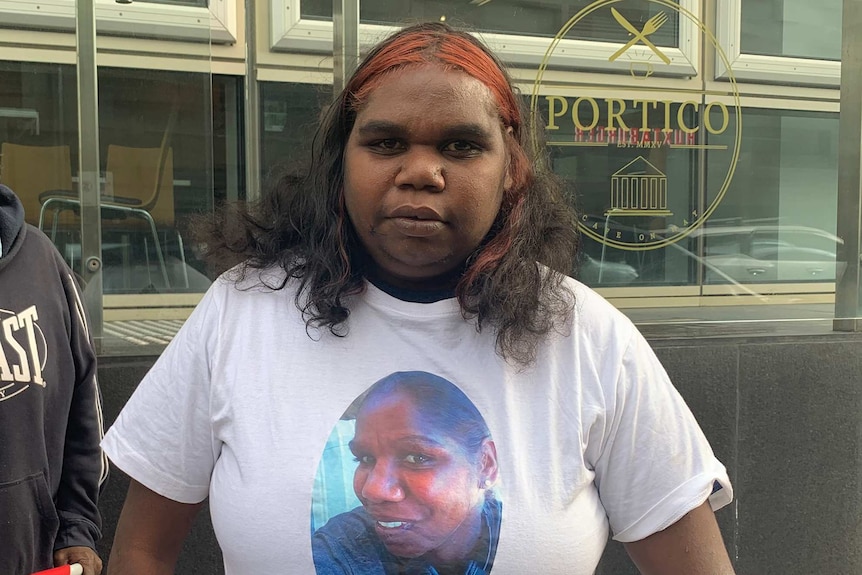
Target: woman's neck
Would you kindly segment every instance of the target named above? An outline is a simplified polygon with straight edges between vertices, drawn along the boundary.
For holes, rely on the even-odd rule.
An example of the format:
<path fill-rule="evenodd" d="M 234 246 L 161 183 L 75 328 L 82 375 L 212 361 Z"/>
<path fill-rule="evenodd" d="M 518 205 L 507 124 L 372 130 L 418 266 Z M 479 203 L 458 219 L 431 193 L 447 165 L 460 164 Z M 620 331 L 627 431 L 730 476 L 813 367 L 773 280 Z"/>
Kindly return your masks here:
<path fill-rule="evenodd" d="M 457 280 L 450 285 L 444 284 L 438 286 L 422 285 L 421 284 L 411 285 L 405 284 L 401 282 L 393 283 L 375 274 L 369 273 L 366 277 L 369 282 L 382 291 L 395 298 L 404 301 L 416 303 L 432 303 L 446 299 L 449 299 L 455 296 L 455 287 Z"/>

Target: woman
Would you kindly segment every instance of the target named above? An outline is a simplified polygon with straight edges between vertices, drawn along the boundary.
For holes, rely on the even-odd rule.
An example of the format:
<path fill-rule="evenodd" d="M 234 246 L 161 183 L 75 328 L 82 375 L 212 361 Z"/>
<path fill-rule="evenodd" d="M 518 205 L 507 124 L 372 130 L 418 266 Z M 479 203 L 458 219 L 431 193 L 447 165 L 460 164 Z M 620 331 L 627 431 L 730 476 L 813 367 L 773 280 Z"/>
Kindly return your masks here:
<path fill-rule="evenodd" d="M 381 575 L 404 573 L 426 573 L 479 575 L 490 573 L 496 549 L 501 517 L 501 505 L 492 491 L 497 479 L 496 449 L 484 420 L 470 400 L 451 382 L 426 372 L 404 372 L 389 375 L 374 384 L 362 400 L 355 418 L 356 431 L 349 448 L 358 462 L 352 486 L 362 506 L 333 518 L 313 535 L 312 547 L 317 574 L 370 573 Z"/>
<path fill-rule="evenodd" d="M 304 185 L 278 189 L 260 210 L 217 224 L 206 244 L 222 262 L 245 261 L 216 282 L 137 390 L 106 437 L 105 452 L 133 479 L 121 517 L 109 563 L 110 574 L 170 573 L 192 519 L 207 496 L 228 574 L 312 573 L 314 569 L 307 529 L 314 471 L 330 429 L 367 382 L 397 371 L 428 371 L 457 382 L 484 416 L 498 449 L 500 476 L 506 478 L 506 506 L 494 563 L 495 573 L 594 573 L 610 528 L 645 575 L 725 575 L 733 572 L 712 512 L 732 499 L 727 474 L 643 338 L 624 316 L 586 287 L 564 275 L 575 258 L 574 217 L 542 162 L 530 157 L 529 134 L 512 84 L 497 59 L 473 37 L 438 23 L 406 27 L 371 50 L 329 110 L 313 152 L 314 165 Z"/>

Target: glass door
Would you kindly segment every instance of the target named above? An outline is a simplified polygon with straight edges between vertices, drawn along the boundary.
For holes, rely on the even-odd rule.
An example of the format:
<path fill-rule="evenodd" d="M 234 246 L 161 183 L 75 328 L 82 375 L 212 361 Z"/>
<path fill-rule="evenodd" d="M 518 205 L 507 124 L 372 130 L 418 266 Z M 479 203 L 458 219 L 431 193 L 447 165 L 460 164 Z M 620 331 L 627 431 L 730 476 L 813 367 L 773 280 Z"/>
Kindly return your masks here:
<path fill-rule="evenodd" d="M 99 0 L 77 0 L 79 125 L 78 148 L 71 163 L 74 194 L 43 197 L 44 225 L 72 267 L 80 274 L 102 355 L 158 353 L 171 338 L 210 283 L 187 232 L 189 216 L 213 210 L 217 194 L 226 194 L 227 160 L 225 104 L 241 84 L 241 77 L 216 77 L 211 66 L 214 36 L 226 27 L 208 0 L 183 0 L 137 1 L 133 4 L 104 4 Z M 95 35 L 87 35 L 82 3 L 95 2 Z"/>

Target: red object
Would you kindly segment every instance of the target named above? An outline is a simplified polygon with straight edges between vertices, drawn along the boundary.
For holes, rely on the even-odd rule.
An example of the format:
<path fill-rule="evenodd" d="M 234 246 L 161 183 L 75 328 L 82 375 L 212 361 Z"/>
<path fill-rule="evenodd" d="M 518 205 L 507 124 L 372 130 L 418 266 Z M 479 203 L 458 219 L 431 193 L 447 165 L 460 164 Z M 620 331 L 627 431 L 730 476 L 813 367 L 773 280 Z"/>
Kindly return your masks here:
<path fill-rule="evenodd" d="M 79 563 L 74 563 L 74 564 L 62 566 L 34 573 L 31 575 L 82 575 L 83 569 Z"/>

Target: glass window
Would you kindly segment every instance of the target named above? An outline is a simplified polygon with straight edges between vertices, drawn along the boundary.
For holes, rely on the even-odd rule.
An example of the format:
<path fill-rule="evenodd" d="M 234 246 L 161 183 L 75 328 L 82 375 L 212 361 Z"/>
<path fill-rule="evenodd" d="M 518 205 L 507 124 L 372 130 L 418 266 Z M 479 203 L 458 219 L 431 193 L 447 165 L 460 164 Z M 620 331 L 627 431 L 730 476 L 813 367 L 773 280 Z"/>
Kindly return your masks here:
<path fill-rule="evenodd" d="M 563 178 L 578 207 L 583 235 L 581 261 L 576 264 L 578 277 L 592 286 L 652 286 L 693 284 L 696 278 L 689 241 L 683 237 L 665 249 L 658 245 L 693 223 L 692 214 L 702 210 L 697 190 L 699 154 L 696 148 L 703 132 L 698 126 L 698 104 L 691 102 L 625 100 L 609 98 L 568 98 L 549 96 L 540 99 L 539 114 L 544 119 L 554 172 Z"/>
<path fill-rule="evenodd" d="M 402 25 L 406 22 L 425 20 L 441 20 L 465 25 L 484 32 L 516 34 L 528 36 L 553 37 L 565 23 L 593 2 L 589 0 L 574 0 L 566 3 L 555 0 L 411 0 L 399 2 L 384 0 L 363 0 L 360 4 L 361 22 L 371 24 Z M 657 3 L 634 0 L 621 0 L 613 7 L 640 31 L 650 18 L 664 11 L 669 18 L 650 38 L 655 45 L 674 47 L 678 46 L 679 16 L 675 10 L 667 10 Z M 577 27 L 576 33 L 566 37 L 573 39 L 626 43 L 631 37 L 628 31 L 615 21 L 610 10 L 597 10 L 584 18 Z M 301 14 L 304 19 L 332 19 L 332 2 L 328 0 L 301 0 Z"/>
<path fill-rule="evenodd" d="M 73 171 L 78 158 L 77 95 L 75 67 L 70 65 L 44 64 L 19 62 L 0 62 L 0 182 L 13 189 L 19 196 L 24 206 L 26 222 L 38 226 L 41 204 L 40 195 L 52 190 L 59 190 L 72 193 L 73 187 Z M 64 214 L 63 222 L 70 225 L 73 221 L 70 214 Z"/>
<path fill-rule="evenodd" d="M 683 103 L 593 98 L 566 98 L 550 96 L 543 99 L 539 114 L 546 119 L 546 134 L 555 173 L 563 177 L 577 203 L 583 237 L 581 260 L 576 264 L 578 278 L 595 287 L 650 286 L 699 286 L 715 284 L 794 284 L 804 293 L 815 283 L 820 291 L 831 292 L 845 268 L 842 241 L 836 234 L 838 155 L 838 114 L 749 108 L 742 111 L 744 120 L 739 158 L 723 196 L 717 196 L 728 176 L 728 151 L 734 144 L 733 116 L 719 105 L 711 105 L 708 117 L 695 102 Z M 665 241 L 686 230 L 688 234 L 675 241 Z"/>
<path fill-rule="evenodd" d="M 806 0 L 741 0 L 741 52 L 745 54 L 792 57 L 840 61 L 841 56 L 841 38 L 842 0 L 821 0 L 817 2 Z"/>
<path fill-rule="evenodd" d="M 211 211 L 215 202 L 228 196 L 228 187 L 237 185 L 236 161 L 228 151 L 236 146 L 229 138 L 237 132 L 227 119 L 238 120 L 236 115 L 227 115 L 231 94 L 239 90 L 237 78 L 204 74 L 109 68 L 100 70 L 100 140 L 105 178 L 102 215 L 103 251 L 103 288 L 105 294 L 128 293 L 203 292 L 210 283 L 192 245 L 187 242 L 186 221 L 191 214 Z M 132 211 L 123 206 L 133 204 L 144 211 Z"/>
<path fill-rule="evenodd" d="M 186 41 L 226 44 L 236 43 L 236 15 L 233 4 L 237 0 L 221 0 L 212 3 L 208 0 L 134 0 L 135 7 L 129 7 L 133 0 L 99 0 L 97 4 L 98 34 L 151 38 L 168 38 Z M 2 0 L 0 4 L 0 29 L 15 28 L 39 31 L 58 31 L 74 33 L 76 21 L 76 0 L 52 0 L 45 2 L 35 2 L 31 0 Z"/>
<path fill-rule="evenodd" d="M 748 108 L 743 111 L 743 138 L 739 163 L 727 194 L 703 229 L 705 277 L 706 283 L 834 283 L 846 267 L 842 250 L 843 240 L 836 236 L 838 184 L 838 114 Z M 726 136 L 711 136 L 712 143 L 721 142 Z"/>
<path fill-rule="evenodd" d="M 103 288 L 105 294 L 129 294 L 203 291 L 210 285 L 193 246 L 188 243 L 185 225 L 189 215 L 211 210 L 216 201 L 239 195 L 236 150 L 238 113 L 228 109 L 237 102 L 236 93 L 242 91 L 239 77 L 114 68 L 99 69 L 100 106 L 100 152 L 102 171 L 102 226 Z M 72 66 L 0 62 L 0 180 L 21 195 L 28 223 L 42 226 L 74 269 L 80 266 L 80 215 L 77 191 L 78 175 L 76 77 Z"/>
<path fill-rule="evenodd" d="M 330 85 L 298 84 L 262 82 L 260 86 L 261 109 L 261 162 L 263 187 L 264 191 L 276 179 L 284 174 L 301 175 L 306 174 L 311 158 L 311 146 L 318 124 L 320 113 L 332 98 L 332 89 Z"/>

